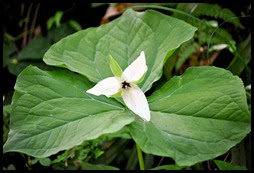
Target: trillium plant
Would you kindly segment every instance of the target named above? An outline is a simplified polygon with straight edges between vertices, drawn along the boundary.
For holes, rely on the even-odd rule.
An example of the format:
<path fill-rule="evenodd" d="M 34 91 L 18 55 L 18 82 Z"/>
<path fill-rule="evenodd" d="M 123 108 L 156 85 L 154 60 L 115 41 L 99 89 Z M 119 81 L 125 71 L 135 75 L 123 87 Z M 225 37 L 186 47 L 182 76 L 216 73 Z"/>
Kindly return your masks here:
<path fill-rule="evenodd" d="M 10 129 L 7 140 L 3 148 L 4 152 L 21 152 L 37 158 L 49 157 L 63 151 L 80 145 L 85 141 L 95 140 L 104 137 L 113 136 L 135 141 L 141 168 L 144 169 L 141 152 L 153 155 L 172 158 L 177 166 L 190 166 L 200 162 L 213 159 L 224 154 L 243 140 L 250 131 L 250 112 L 247 105 L 245 88 L 241 79 L 225 69 L 211 66 L 188 67 L 183 74 L 171 78 L 159 84 L 154 82 L 159 80 L 163 74 L 163 68 L 172 68 L 173 55 L 180 46 L 192 38 L 197 28 L 183 21 L 153 10 L 138 12 L 128 8 L 120 17 L 109 23 L 97 27 L 79 31 L 64 38 L 50 47 L 43 57 L 43 61 L 53 68 L 47 71 L 31 65 L 22 71 L 18 77 L 15 86 L 15 91 L 12 99 L 10 119 Z M 149 95 L 145 96 L 146 91 L 149 91 Z"/>
<path fill-rule="evenodd" d="M 115 77 L 109 77 L 101 81 L 97 84 L 91 89 L 87 90 L 86 92 L 97 96 L 102 95 L 109 97 L 113 96 L 116 97 L 122 96 L 123 99 L 127 107 L 144 120 L 146 121 L 150 121 L 150 112 L 148 104 L 146 97 L 141 89 L 136 85 L 143 80 L 148 68 L 147 68 L 145 56 L 144 51 L 142 51 L 139 57 L 134 61 L 122 72 L 121 68 L 111 55 L 110 60 L 110 66 L 111 70 Z"/>

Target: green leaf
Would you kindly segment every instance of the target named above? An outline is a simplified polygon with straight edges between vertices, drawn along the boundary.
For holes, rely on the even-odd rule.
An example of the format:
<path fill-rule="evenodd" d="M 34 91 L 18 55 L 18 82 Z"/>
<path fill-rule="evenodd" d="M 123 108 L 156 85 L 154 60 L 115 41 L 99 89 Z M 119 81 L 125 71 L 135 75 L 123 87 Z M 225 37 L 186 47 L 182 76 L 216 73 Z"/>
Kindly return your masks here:
<path fill-rule="evenodd" d="M 83 162 L 79 165 L 81 165 L 81 169 L 84 170 L 119 170 L 118 168 L 111 166 L 100 164 L 92 164 L 85 162 Z"/>
<path fill-rule="evenodd" d="M 229 70 L 234 74 L 236 75 L 240 75 L 250 61 L 251 59 L 251 34 L 249 34 L 247 38 L 237 46 L 238 50 L 240 55 L 242 55 L 243 59 L 239 59 L 241 58 L 237 56 L 236 55 L 233 59 L 230 64 L 227 68 Z"/>
<path fill-rule="evenodd" d="M 233 76 L 229 71 L 220 68 L 203 66 L 188 68 L 183 75 L 174 77 L 161 88 L 154 93 L 148 98 L 149 106 L 151 110 L 151 120 L 148 124 L 137 118 L 130 126 L 130 132 L 132 137 L 145 153 L 169 157 L 173 158 L 178 166 L 189 166 L 199 162 L 211 159 L 223 154 L 242 140 L 250 131 L 250 114 L 247 107 L 245 90 L 242 81 L 237 76 Z"/>
<path fill-rule="evenodd" d="M 109 5 L 111 3 L 91 3 L 91 8 L 94 8 L 106 5 Z"/>
<path fill-rule="evenodd" d="M 130 9 L 129 9 L 120 17 L 114 21 L 96 28 L 90 28 L 76 33 L 61 40 L 50 48 L 46 53 L 43 59 L 46 64 L 65 68 L 83 75 L 87 77 L 91 81 L 97 83 L 101 80 L 112 75 L 108 56 L 112 55 L 118 63 L 121 68 L 124 69 L 138 57 L 141 51 L 145 52 L 148 69 L 147 74 L 140 86 L 143 91 L 146 91 L 150 89 L 153 83 L 159 79 L 162 73 L 163 65 L 176 48 L 177 48 L 183 43 L 193 37 L 196 28 L 180 20 L 160 13 L 152 10 L 148 10 L 144 12 L 136 12 Z"/>
<path fill-rule="evenodd" d="M 49 31 L 52 27 L 55 21 L 54 18 L 49 18 L 47 22 L 47 28 Z"/>
<path fill-rule="evenodd" d="M 227 162 L 219 160 L 213 160 L 215 164 L 216 164 L 220 171 L 221 170 L 247 170 L 245 167 L 233 165 Z"/>
<path fill-rule="evenodd" d="M 9 164 L 7 168 L 7 170 L 16 170 L 16 169 L 15 165 L 11 164 Z"/>
<path fill-rule="evenodd" d="M 58 154 L 56 159 L 52 160 L 51 163 L 53 164 L 65 161 L 66 160 L 71 157 L 71 156 L 73 152 L 73 150 L 65 150 L 65 152 L 61 154 Z"/>
<path fill-rule="evenodd" d="M 110 68 L 114 76 L 121 77 L 121 76 L 123 72 L 120 66 L 119 65 L 114 59 L 111 55 L 109 55 L 110 57 Z"/>
<path fill-rule="evenodd" d="M 50 166 L 51 162 L 52 161 L 48 158 L 40 158 L 39 161 L 40 164 L 46 167 Z"/>
<path fill-rule="evenodd" d="M 27 46 L 23 49 L 22 50 L 18 55 L 18 60 L 27 60 L 27 59 L 31 60 L 35 60 L 42 59 L 42 58 L 44 54 L 49 48 L 51 45 L 49 41 L 46 38 L 42 37 L 35 37 L 34 39 L 29 42 Z"/>
<path fill-rule="evenodd" d="M 37 163 L 39 160 L 39 158 L 34 158 L 36 159 L 28 159 L 28 163 L 29 165 L 33 165 Z M 51 161 L 50 160 L 50 162 L 51 162 Z"/>
<path fill-rule="evenodd" d="M 179 57 L 178 58 L 180 48 L 179 48 L 175 51 L 174 51 L 170 58 L 167 60 L 165 64 L 163 69 L 163 73 L 164 77 L 168 80 L 175 74 L 174 69 L 176 65 L 176 63 Z M 161 85 L 162 86 L 161 84 L 164 84 L 164 82 L 162 82 L 157 86 Z M 162 78 L 159 80 L 163 80 L 163 76 Z"/>
<path fill-rule="evenodd" d="M 103 135 L 102 134 L 102 138 L 106 138 L 108 140 L 114 138 L 118 138 L 131 139 L 131 136 L 130 135 L 128 126 L 123 127 L 121 130 L 120 130 L 114 133 Z"/>
<path fill-rule="evenodd" d="M 109 99 L 103 96 L 98 97 L 89 95 L 85 91 L 93 86 L 84 77 L 68 71 L 64 70 L 46 72 L 39 69 L 37 67 L 29 66 L 19 75 L 15 86 L 15 90 L 12 102 L 12 106 L 10 130 L 7 141 L 4 146 L 4 152 L 14 151 L 21 152 L 37 157 L 47 157 L 62 150 L 68 149 L 74 146 L 79 145 L 85 140 L 95 139 L 101 135 L 116 132 L 126 125 L 131 123 L 134 119 L 134 115 L 129 111 L 125 110 L 124 106 L 113 99 Z"/>
<path fill-rule="evenodd" d="M 3 108 L 3 116 L 7 117 L 8 115 L 9 113 L 10 115 L 11 109 L 11 105 L 10 104 L 8 105 L 4 105 Z"/>
<path fill-rule="evenodd" d="M 54 17 L 56 25 L 56 27 L 59 27 L 60 26 L 60 22 L 63 15 L 63 12 L 61 11 L 57 11 Z"/>
<path fill-rule="evenodd" d="M 57 11 L 54 16 L 50 17 L 47 22 L 47 28 L 48 30 L 51 29 L 54 24 L 57 26 L 55 27 L 59 27 L 60 26 L 60 22 L 63 15 L 63 12 L 61 11 Z"/>
<path fill-rule="evenodd" d="M 95 155 L 95 159 L 96 159 L 101 156 L 101 155 L 105 152 L 99 149 L 97 147 L 93 153 Z"/>
<path fill-rule="evenodd" d="M 68 22 L 71 27 L 76 31 L 78 31 L 82 30 L 82 27 L 81 26 L 77 21 L 73 20 L 69 20 Z"/>
<path fill-rule="evenodd" d="M 175 165 L 161 165 L 163 166 L 159 166 L 151 169 L 152 170 L 180 170 L 184 168 L 184 167 L 179 166 Z"/>

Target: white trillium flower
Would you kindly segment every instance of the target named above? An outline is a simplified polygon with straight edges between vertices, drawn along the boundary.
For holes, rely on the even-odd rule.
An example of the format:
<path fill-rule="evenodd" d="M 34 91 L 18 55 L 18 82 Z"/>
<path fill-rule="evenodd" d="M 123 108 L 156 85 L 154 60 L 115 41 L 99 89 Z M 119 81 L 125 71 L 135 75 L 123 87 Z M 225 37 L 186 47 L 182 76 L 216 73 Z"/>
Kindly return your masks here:
<path fill-rule="evenodd" d="M 139 57 L 135 60 L 122 72 L 120 67 L 115 60 L 111 56 L 110 63 L 110 67 L 115 77 L 109 77 L 102 80 L 98 83 L 92 88 L 86 91 L 86 92 L 97 96 L 102 95 L 109 97 L 122 96 L 124 102 L 129 109 L 146 121 L 150 121 L 150 111 L 146 97 L 141 89 L 136 85 L 143 80 L 148 68 L 146 62 L 144 51 L 142 51 Z"/>

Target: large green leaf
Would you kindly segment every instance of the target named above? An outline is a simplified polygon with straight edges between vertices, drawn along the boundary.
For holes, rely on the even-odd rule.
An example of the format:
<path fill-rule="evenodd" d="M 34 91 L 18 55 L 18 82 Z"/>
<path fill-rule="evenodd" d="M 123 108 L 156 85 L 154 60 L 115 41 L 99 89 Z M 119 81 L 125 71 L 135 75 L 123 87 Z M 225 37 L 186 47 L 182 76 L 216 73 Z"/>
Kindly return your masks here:
<path fill-rule="evenodd" d="M 182 21 L 152 10 L 148 10 L 144 12 L 136 12 L 130 9 L 129 9 L 120 17 L 114 21 L 96 28 L 90 28 L 76 33 L 61 40 L 49 49 L 44 56 L 43 61 L 49 65 L 63 67 L 83 75 L 87 76 L 89 80 L 96 83 L 105 78 L 113 75 L 110 69 L 109 55 L 112 55 L 119 64 L 122 69 L 124 69 L 133 61 L 137 58 L 142 50 L 144 50 L 146 57 L 148 69 L 145 79 L 140 85 L 143 91 L 147 91 L 155 81 L 159 79 L 161 75 L 163 65 L 166 60 L 180 45 L 193 37 L 196 28 Z"/>
<path fill-rule="evenodd" d="M 130 123 L 134 120 L 134 116 L 128 111 L 118 102 L 113 99 L 109 99 L 103 96 L 95 97 L 89 95 L 84 92 L 91 87 L 89 81 L 83 77 L 72 72 L 65 70 L 45 72 L 33 66 L 29 66 L 18 77 L 15 87 L 15 91 L 12 102 L 11 122 L 9 136 L 4 148 L 4 152 L 11 151 L 17 151 L 26 153 L 36 157 L 46 157 L 56 153 L 61 150 L 67 149 L 80 144 L 85 140 L 95 139 L 101 135 L 118 131 L 124 126 Z"/>
<path fill-rule="evenodd" d="M 181 76 L 174 77 L 161 88 L 148 98 L 149 105 L 151 110 L 151 122 L 147 123 L 137 118 L 130 126 L 130 131 L 133 138 L 138 144 L 144 152 L 164 156 L 172 157 L 179 166 L 189 166 L 202 161 L 211 159 L 224 153 L 243 139 L 250 131 L 250 114 L 247 107 L 245 91 L 242 82 L 237 76 L 233 76 L 229 71 L 214 67 L 191 67 Z"/>

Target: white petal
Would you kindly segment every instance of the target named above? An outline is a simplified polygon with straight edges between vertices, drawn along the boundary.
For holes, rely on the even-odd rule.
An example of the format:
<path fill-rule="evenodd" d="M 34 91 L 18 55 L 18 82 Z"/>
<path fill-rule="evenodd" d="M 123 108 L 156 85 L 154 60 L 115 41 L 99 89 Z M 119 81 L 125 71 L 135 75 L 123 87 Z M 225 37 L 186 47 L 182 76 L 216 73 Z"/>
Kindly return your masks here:
<path fill-rule="evenodd" d="M 146 97 L 143 92 L 140 88 L 134 85 L 131 85 L 131 87 L 123 90 L 123 96 L 122 96 L 125 103 L 127 107 L 131 110 L 136 114 L 138 115 L 143 119 L 147 121 L 150 121 L 150 112 L 148 104 Z"/>
<path fill-rule="evenodd" d="M 140 54 L 140 56 L 129 65 L 124 71 L 122 75 L 122 78 L 126 80 L 128 82 L 135 82 L 139 80 L 144 74 L 147 70 L 149 68 L 147 68 L 145 56 L 144 52 L 143 50 Z"/>
<path fill-rule="evenodd" d="M 120 78 L 114 77 L 110 77 L 102 80 L 98 83 L 92 88 L 86 91 L 86 92 L 97 96 L 102 95 L 106 95 L 108 97 L 117 93 L 118 93 L 122 86 Z"/>

